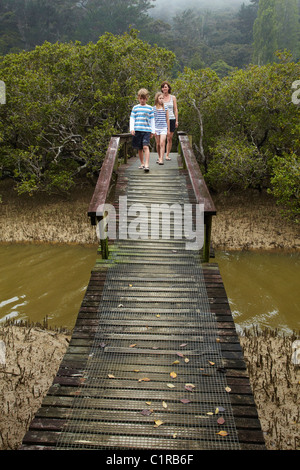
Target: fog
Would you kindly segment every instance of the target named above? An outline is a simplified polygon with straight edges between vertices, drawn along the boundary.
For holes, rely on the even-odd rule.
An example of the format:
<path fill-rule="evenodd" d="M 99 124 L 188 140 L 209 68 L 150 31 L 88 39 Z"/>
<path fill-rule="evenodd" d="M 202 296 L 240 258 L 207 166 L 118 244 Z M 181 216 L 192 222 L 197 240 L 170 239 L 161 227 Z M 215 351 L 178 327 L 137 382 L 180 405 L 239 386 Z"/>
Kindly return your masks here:
<path fill-rule="evenodd" d="M 161 18 L 162 20 L 166 20 L 173 17 L 178 13 L 183 10 L 196 8 L 199 9 L 206 9 L 214 11 L 219 10 L 238 10 L 242 4 L 248 5 L 251 3 L 250 0 L 172 0 L 174 1 L 166 0 L 156 0 L 153 7 L 149 12 L 150 16 L 155 16 L 162 15 Z"/>

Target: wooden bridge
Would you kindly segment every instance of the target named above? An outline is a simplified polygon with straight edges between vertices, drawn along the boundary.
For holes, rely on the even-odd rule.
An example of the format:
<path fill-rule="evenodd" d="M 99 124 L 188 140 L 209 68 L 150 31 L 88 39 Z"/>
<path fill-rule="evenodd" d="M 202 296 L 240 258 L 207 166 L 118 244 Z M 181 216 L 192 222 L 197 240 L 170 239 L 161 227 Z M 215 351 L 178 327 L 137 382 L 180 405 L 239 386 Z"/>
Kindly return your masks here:
<path fill-rule="evenodd" d="M 80 309 L 70 344 L 52 384 L 23 439 L 20 450 L 70 450 L 79 449 L 196 451 L 194 450 L 265 450 L 263 436 L 242 352 L 220 273 L 217 264 L 210 262 L 210 239 L 212 219 L 216 211 L 194 155 L 188 137 L 179 132 L 179 154 L 172 153 L 172 160 L 156 166 L 156 155 L 151 153 L 149 174 L 138 168 L 139 162 L 135 156 L 127 160 L 129 135 L 112 136 L 88 212 L 92 224 L 109 220 L 104 226 L 111 236 L 112 227 L 116 232 L 116 239 L 101 237 L 99 255 Z M 193 221 L 190 230 L 197 225 L 197 213 L 192 208 L 203 204 L 204 236 L 203 249 L 195 249 L 182 234 L 183 221 Z M 153 207 L 175 211 L 167 226 L 162 227 L 166 217 L 151 217 Z M 113 201 L 113 207 L 103 205 Z"/>

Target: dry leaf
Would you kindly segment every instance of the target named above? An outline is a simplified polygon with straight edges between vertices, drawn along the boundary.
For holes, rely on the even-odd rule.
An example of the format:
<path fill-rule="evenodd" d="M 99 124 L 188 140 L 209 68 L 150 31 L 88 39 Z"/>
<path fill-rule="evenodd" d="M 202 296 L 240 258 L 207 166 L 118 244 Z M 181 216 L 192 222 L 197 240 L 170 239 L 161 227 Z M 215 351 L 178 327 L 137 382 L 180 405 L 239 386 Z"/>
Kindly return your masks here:
<path fill-rule="evenodd" d="M 184 343 L 180 345 L 180 347 L 184 347 L 188 344 L 186 343 Z"/>
<path fill-rule="evenodd" d="M 208 361 L 210 365 L 215 365 L 215 363 L 211 361 Z"/>
<path fill-rule="evenodd" d="M 174 433 L 172 437 L 175 439 L 177 437 L 177 433 Z"/>
<path fill-rule="evenodd" d="M 136 369 L 132 372 L 140 372 L 140 370 L 138 369 Z"/>
<path fill-rule="evenodd" d="M 180 363 L 179 360 L 176 360 L 172 363 L 175 364 L 179 364 Z"/>
<path fill-rule="evenodd" d="M 217 423 L 221 425 L 225 423 L 225 421 L 223 417 L 220 417 L 217 421 Z"/>
<path fill-rule="evenodd" d="M 232 391 L 231 390 L 231 388 L 227 386 L 226 388 L 225 386 L 225 390 L 228 392 Z"/>
<path fill-rule="evenodd" d="M 133 344 L 129 345 L 130 348 L 132 348 L 136 346 L 136 344 Z"/>
<path fill-rule="evenodd" d="M 147 405 L 151 405 L 151 401 L 147 401 L 149 402 L 145 402 Z"/>
<path fill-rule="evenodd" d="M 163 408 L 165 408 L 165 410 L 168 406 L 166 402 L 164 400 L 162 403 Z"/>
<path fill-rule="evenodd" d="M 181 399 L 180 401 L 184 404 L 185 404 L 192 402 L 188 399 Z"/>
<path fill-rule="evenodd" d="M 215 413 L 211 412 L 208 412 L 205 414 L 209 415 L 213 415 Z"/>
<path fill-rule="evenodd" d="M 172 388 L 176 387 L 172 384 L 169 383 L 168 382 L 167 387 Z"/>
<path fill-rule="evenodd" d="M 153 427 L 157 427 L 163 424 L 163 421 L 159 420 L 156 420 L 155 422 L 155 426 Z"/>
<path fill-rule="evenodd" d="M 138 382 L 143 382 L 141 381 L 148 382 L 151 380 L 149 378 L 145 377 L 143 378 L 138 379 Z"/>
<path fill-rule="evenodd" d="M 221 436 L 226 436 L 229 434 L 225 431 L 220 431 L 217 433 L 215 433 Z"/>
<path fill-rule="evenodd" d="M 145 416 L 148 416 L 152 414 L 153 410 L 151 409 L 145 409 L 141 411 L 141 414 Z"/>
<path fill-rule="evenodd" d="M 114 378 L 116 377 L 112 374 L 108 374 L 108 377 L 110 378 Z"/>
<path fill-rule="evenodd" d="M 184 354 L 180 352 L 176 352 L 176 354 L 180 357 L 184 357 Z"/>
<path fill-rule="evenodd" d="M 185 358 L 184 361 L 186 363 L 188 363 L 190 360 L 187 358 Z"/>
<path fill-rule="evenodd" d="M 220 410 L 218 409 L 220 408 L 216 408 L 215 413 L 216 414 L 218 414 Z"/>
<path fill-rule="evenodd" d="M 160 316 L 160 314 L 157 314 L 156 317 L 159 318 Z"/>
<path fill-rule="evenodd" d="M 174 371 L 170 373 L 170 375 L 172 378 L 176 378 L 177 376 L 177 375 Z"/>

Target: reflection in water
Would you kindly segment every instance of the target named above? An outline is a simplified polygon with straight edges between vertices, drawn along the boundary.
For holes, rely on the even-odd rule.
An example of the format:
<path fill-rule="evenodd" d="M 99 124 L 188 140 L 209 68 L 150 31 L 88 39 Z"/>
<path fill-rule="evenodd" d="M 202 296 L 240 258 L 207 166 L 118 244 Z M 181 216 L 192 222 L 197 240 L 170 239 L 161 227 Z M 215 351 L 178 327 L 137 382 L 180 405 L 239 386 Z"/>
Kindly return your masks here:
<path fill-rule="evenodd" d="M 1 264 L 0 269 L 0 323 L 8 319 L 42 322 L 47 315 L 49 325 L 73 328 L 97 255 L 97 247 L 91 247 L 56 245 L 33 245 L 0 245 Z M 218 263 L 228 297 L 235 322 L 238 329 L 257 325 L 261 327 L 277 328 L 286 332 L 300 329 L 300 303 L 299 274 L 300 259 L 299 254 L 236 252 L 216 252 L 216 258 L 210 261 Z"/>
<path fill-rule="evenodd" d="M 299 288 L 300 260 L 299 254 L 289 254 L 266 252 L 243 252 L 216 252 L 216 262 L 218 263 L 237 329 L 250 327 L 254 325 L 261 327 L 277 328 L 284 332 L 299 331 L 300 327 L 300 292 Z"/>
<path fill-rule="evenodd" d="M 42 322 L 47 317 L 49 326 L 60 326 L 70 328 L 74 326 L 80 305 L 82 301 L 90 276 L 90 272 L 94 265 L 97 253 L 97 247 L 68 246 L 64 245 L 14 245 L 0 245 L 1 264 L 0 269 L 0 322 L 7 320 L 28 320 L 34 322 Z"/>

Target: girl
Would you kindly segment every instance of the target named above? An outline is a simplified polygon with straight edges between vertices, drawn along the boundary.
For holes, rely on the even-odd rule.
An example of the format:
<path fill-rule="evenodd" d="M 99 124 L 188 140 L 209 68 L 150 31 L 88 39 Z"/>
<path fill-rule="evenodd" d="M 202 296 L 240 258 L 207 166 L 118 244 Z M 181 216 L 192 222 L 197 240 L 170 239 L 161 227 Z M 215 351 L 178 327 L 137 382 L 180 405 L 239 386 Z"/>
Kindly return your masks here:
<path fill-rule="evenodd" d="M 157 164 L 164 165 L 163 159 L 164 160 L 165 147 L 167 135 L 168 135 L 170 130 L 169 123 L 169 113 L 164 103 L 164 98 L 163 93 L 159 92 L 155 94 L 155 104 L 153 108 L 154 113 L 155 125 L 155 136 L 158 155 L 158 159 Z"/>

